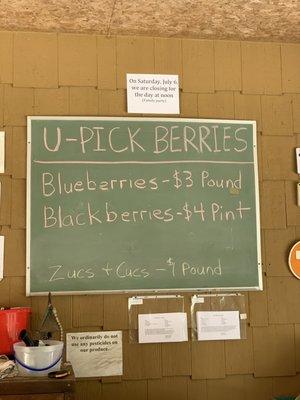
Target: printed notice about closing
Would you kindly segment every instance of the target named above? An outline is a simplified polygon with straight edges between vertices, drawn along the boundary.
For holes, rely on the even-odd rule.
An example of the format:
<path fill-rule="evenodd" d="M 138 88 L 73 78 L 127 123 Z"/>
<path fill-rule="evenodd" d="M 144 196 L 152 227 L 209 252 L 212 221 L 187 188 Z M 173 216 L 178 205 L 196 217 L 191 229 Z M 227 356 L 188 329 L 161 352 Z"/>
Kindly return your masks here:
<path fill-rule="evenodd" d="M 241 339 L 240 330 L 239 311 L 200 311 L 196 313 L 197 331 L 197 336 L 199 341 L 216 340 L 228 340 Z"/>
<path fill-rule="evenodd" d="M 128 113 L 159 114 L 180 114 L 179 105 L 179 80 L 178 75 L 143 74 L 127 74 L 127 101 Z"/>
<path fill-rule="evenodd" d="M 139 343 L 149 343 L 172 342 L 182 342 L 188 340 L 187 323 L 187 318 L 186 313 L 180 312 L 173 313 L 166 313 L 144 314 L 138 314 L 138 331 Z"/>

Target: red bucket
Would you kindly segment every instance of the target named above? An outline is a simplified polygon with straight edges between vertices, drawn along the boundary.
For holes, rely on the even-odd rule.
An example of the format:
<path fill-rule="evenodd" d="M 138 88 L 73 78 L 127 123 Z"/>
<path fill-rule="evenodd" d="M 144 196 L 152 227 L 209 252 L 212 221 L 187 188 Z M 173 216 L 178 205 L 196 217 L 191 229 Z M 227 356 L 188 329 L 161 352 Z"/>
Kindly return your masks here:
<path fill-rule="evenodd" d="M 27 329 L 29 317 L 31 311 L 30 307 L 19 307 L 6 310 L 0 310 L 0 355 L 3 354 L 9 355 L 13 353 L 13 344 L 20 341 L 19 336 L 22 329 Z"/>

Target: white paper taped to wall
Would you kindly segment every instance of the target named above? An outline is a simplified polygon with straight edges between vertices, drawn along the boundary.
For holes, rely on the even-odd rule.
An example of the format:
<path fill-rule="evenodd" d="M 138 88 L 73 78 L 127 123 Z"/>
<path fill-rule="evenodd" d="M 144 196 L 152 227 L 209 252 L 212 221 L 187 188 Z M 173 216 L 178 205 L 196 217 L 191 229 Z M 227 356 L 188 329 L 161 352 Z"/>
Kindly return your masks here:
<path fill-rule="evenodd" d="M 0 280 L 4 279 L 3 278 L 4 262 L 4 236 L 0 236 Z"/>
<path fill-rule="evenodd" d="M 101 331 L 99 332 L 82 332 L 66 333 L 66 359 L 71 362 L 73 367 L 76 378 L 85 377 L 118 376 L 123 374 L 122 331 Z"/>
<path fill-rule="evenodd" d="M 296 148 L 296 157 L 297 169 L 297 173 L 300 174 L 300 148 Z"/>
<path fill-rule="evenodd" d="M 173 313 L 165 313 L 143 314 L 138 314 L 138 329 L 139 343 L 149 343 L 172 342 L 180 342 L 188 340 L 187 319 L 186 313 L 182 312 L 175 312 Z"/>
<path fill-rule="evenodd" d="M 200 311 L 196 313 L 197 327 L 197 336 L 199 341 L 210 340 L 226 340 L 239 339 L 241 338 L 240 329 L 240 324 L 239 311 Z"/>
<path fill-rule="evenodd" d="M 5 171 L 5 133 L 4 131 L 0 131 L 0 173 L 4 173 Z"/>

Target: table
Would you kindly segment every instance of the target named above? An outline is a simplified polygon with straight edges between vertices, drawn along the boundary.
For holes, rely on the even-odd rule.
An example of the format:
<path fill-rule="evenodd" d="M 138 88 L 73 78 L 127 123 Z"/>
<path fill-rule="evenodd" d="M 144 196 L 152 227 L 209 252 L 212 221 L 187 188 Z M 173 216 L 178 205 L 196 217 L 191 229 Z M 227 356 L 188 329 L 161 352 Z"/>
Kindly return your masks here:
<path fill-rule="evenodd" d="M 75 379 L 72 367 L 69 364 L 67 367 L 70 371 L 70 375 L 61 379 L 48 378 L 47 376 L 19 376 L 0 380 L 0 400 L 74 400 L 75 384 Z"/>

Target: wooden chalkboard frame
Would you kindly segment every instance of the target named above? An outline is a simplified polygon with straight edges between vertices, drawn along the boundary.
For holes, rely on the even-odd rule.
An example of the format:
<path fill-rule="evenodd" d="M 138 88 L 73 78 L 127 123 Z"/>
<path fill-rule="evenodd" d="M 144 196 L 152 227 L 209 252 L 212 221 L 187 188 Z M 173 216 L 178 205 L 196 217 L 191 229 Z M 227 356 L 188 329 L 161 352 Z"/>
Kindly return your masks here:
<path fill-rule="evenodd" d="M 61 295 L 84 294 L 114 293 L 159 292 L 163 292 L 194 291 L 198 292 L 205 291 L 205 292 L 218 290 L 232 291 L 243 290 L 241 291 L 262 290 L 261 244 L 260 231 L 259 199 L 258 176 L 258 172 L 256 144 L 256 121 L 240 120 L 206 119 L 167 118 L 150 118 L 128 117 L 75 117 L 69 116 L 65 117 L 57 116 L 29 116 L 27 119 L 27 190 L 26 199 L 27 199 L 26 212 L 26 296 L 34 296 L 45 295 L 49 291 L 31 291 L 31 267 L 30 263 L 31 257 L 31 166 L 32 162 L 31 157 L 31 122 L 40 120 L 51 121 L 58 121 L 62 120 L 67 121 L 123 121 L 181 122 L 218 123 L 226 123 L 251 125 L 253 133 L 253 153 L 254 175 L 255 195 L 256 217 L 257 272 L 258 286 L 230 287 L 209 287 L 201 288 L 197 287 L 193 288 L 189 287 L 167 288 L 162 289 L 158 288 L 123 289 L 103 290 L 84 290 L 52 291 L 53 294 Z"/>

